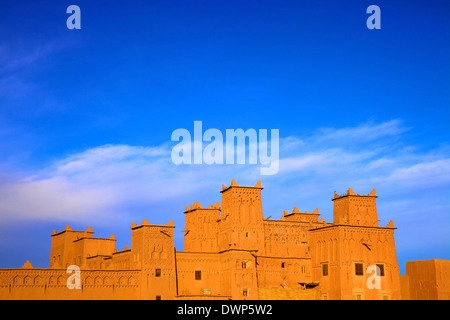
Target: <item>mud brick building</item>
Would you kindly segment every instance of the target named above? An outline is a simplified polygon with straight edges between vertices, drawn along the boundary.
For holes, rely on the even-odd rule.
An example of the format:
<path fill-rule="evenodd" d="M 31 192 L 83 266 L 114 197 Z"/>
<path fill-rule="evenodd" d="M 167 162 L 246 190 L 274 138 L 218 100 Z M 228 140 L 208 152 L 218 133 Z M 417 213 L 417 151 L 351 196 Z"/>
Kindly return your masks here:
<path fill-rule="evenodd" d="M 325 222 L 317 209 L 312 212 L 301 212 L 296 207 L 289 213 L 285 211 L 280 220 L 264 219 L 261 197 L 261 182 L 252 187 L 240 186 L 233 180 L 230 186 L 222 186 L 222 201 L 204 208 L 197 202 L 185 208 L 184 251 L 176 251 L 174 245 L 174 226 L 172 220 L 165 225 L 154 225 L 144 219 L 140 225 L 131 223 L 132 247 L 117 252 L 114 235 L 108 238 L 94 238 L 91 226 L 85 231 L 75 231 L 68 226 L 63 230 L 52 234 L 49 269 L 35 269 L 29 261 L 20 269 L 0 269 L 0 299 L 374 299 L 404 299 L 415 298 L 448 299 L 448 280 L 441 274 L 448 273 L 450 267 L 447 262 L 415 262 L 407 265 L 407 275 L 401 277 L 397 261 L 394 237 L 395 226 L 391 220 L 386 226 L 380 226 L 377 214 L 375 189 L 368 195 L 355 194 L 351 188 L 343 195 L 334 194 L 333 222 Z M 67 283 L 72 274 L 66 271 L 71 265 L 80 268 L 79 289 L 69 289 Z M 377 288 L 369 287 L 369 266 L 376 266 Z M 425 295 L 421 291 L 424 287 L 428 288 Z"/>

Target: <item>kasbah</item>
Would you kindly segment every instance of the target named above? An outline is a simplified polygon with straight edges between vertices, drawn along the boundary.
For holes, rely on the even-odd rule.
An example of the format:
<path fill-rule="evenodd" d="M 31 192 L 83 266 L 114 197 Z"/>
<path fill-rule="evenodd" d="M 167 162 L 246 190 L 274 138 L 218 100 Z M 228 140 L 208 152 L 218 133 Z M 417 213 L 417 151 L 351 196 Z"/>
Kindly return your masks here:
<path fill-rule="evenodd" d="M 49 268 L 34 268 L 28 260 L 22 268 L 0 269 L 0 299 L 70 299 L 162 299 L 197 300 L 201 299 L 266 300 L 317 300 L 321 299 L 340 300 L 446 300 L 450 299 L 450 270 L 450 261 L 437 259 L 406 262 L 406 275 L 400 275 L 394 239 L 395 226 L 392 220 L 384 227 L 378 224 L 375 189 L 368 195 L 356 194 L 351 188 L 343 195 L 334 194 L 333 223 L 324 221 L 317 209 L 313 212 L 301 212 L 295 207 L 291 213 L 285 212 L 279 220 L 265 219 L 263 215 L 261 196 L 261 181 L 252 187 L 238 185 L 233 179 L 230 186 L 221 188 L 222 201 L 205 208 L 196 202 L 185 209 L 184 251 L 176 251 L 174 244 L 174 226 L 172 220 L 165 225 L 154 225 L 144 219 L 140 225 L 132 223 L 131 229 L 132 235 L 131 248 L 126 247 L 121 251 L 116 251 L 114 235 L 108 238 L 94 238 L 91 226 L 85 231 L 75 231 L 68 226 L 60 232 L 53 231 L 51 244 Z M 67 269 L 78 268 L 78 277 Z"/>

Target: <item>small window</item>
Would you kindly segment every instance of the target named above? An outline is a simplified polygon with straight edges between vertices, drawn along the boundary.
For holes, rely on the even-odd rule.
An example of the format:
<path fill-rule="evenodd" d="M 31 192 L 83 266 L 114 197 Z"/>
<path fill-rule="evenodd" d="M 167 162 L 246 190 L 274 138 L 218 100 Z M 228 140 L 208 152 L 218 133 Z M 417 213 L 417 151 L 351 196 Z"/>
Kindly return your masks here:
<path fill-rule="evenodd" d="M 384 265 L 382 264 L 378 264 L 376 265 L 377 267 L 377 276 L 383 276 L 385 275 L 384 270 Z"/>
<path fill-rule="evenodd" d="M 243 289 L 242 294 L 244 296 L 248 296 L 248 290 L 247 289 Z"/>
<path fill-rule="evenodd" d="M 322 270 L 323 276 L 328 276 L 328 264 L 322 264 Z"/>
<path fill-rule="evenodd" d="M 356 296 L 356 300 L 362 300 L 362 294 L 357 294 Z"/>
<path fill-rule="evenodd" d="M 364 275 L 363 264 L 361 263 L 355 263 L 355 275 L 362 276 Z"/>
<path fill-rule="evenodd" d="M 160 277 L 161 275 L 161 269 L 155 269 L 155 277 Z"/>
<path fill-rule="evenodd" d="M 285 268 L 285 262 L 282 262 L 281 264 L 281 268 Z"/>
<path fill-rule="evenodd" d="M 201 280 L 201 271 L 197 270 L 195 272 L 195 280 Z"/>
<path fill-rule="evenodd" d="M 242 262 L 242 267 L 243 269 L 247 268 L 247 262 Z"/>
<path fill-rule="evenodd" d="M 248 238 L 249 237 L 249 233 L 247 231 L 246 233 L 246 237 Z"/>
<path fill-rule="evenodd" d="M 159 295 L 157 295 L 156 298 L 156 300 L 161 300 L 161 296 Z"/>
<path fill-rule="evenodd" d="M 303 265 L 301 269 L 302 273 L 305 273 L 306 271 L 306 267 Z"/>

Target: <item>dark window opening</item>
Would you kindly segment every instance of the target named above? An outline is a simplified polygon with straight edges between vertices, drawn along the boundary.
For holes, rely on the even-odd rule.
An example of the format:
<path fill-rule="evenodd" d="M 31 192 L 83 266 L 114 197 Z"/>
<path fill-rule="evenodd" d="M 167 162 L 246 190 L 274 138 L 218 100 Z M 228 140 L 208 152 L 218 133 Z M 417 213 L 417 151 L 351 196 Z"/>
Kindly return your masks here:
<path fill-rule="evenodd" d="M 156 298 L 156 300 L 161 300 L 161 296 L 159 295 L 157 295 Z"/>
<path fill-rule="evenodd" d="M 363 264 L 361 263 L 355 263 L 355 275 L 361 276 L 364 275 Z"/>
<path fill-rule="evenodd" d="M 197 270 L 196 272 L 195 270 L 195 280 L 201 280 L 201 271 Z"/>
<path fill-rule="evenodd" d="M 155 277 L 160 277 L 161 275 L 161 269 L 155 269 Z"/>
<path fill-rule="evenodd" d="M 323 264 L 322 266 L 323 276 L 328 276 L 328 264 Z"/>
<path fill-rule="evenodd" d="M 384 265 L 382 264 L 378 264 L 376 265 L 377 267 L 377 276 L 384 276 L 385 274 L 384 269 Z"/>

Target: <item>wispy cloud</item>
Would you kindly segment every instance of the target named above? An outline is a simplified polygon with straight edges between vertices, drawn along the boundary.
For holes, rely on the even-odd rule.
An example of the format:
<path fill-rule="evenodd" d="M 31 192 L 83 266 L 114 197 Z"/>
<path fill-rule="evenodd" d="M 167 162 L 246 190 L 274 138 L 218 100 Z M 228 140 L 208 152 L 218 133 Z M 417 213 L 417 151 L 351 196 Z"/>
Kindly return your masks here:
<path fill-rule="evenodd" d="M 367 142 L 374 141 L 388 137 L 393 138 L 398 138 L 405 132 L 411 129 L 410 127 L 406 127 L 401 120 L 397 119 L 380 123 L 368 122 L 355 127 L 337 128 L 319 128 L 316 133 L 309 138 L 310 141 L 319 142 L 319 143 L 328 142 L 344 144 L 346 141 L 350 142 L 354 145 L 359 142 Z"/>
<path fill-rule="evenodd" d="M 58 52 L 72 44 L 65 40 L 53 41 L 32 45 L 29 44 L 25 45 L 18 40 L 14 43 L 8 43 L 8 45 L 0 43 L 0 98 L 4 98 L 10 100 L 14 99 L 32 97 L 35 101 L 37 96 L 42 93 L 40 89 L 40 84 L 35 81 L 30 76 L 34 71 L 41 72 L 45 72 L 44 68 L 48 63 L 50 58 Z"/>
<path fill-rule="evenodd" d="M 0 72 L 5 73 L 14 71 L 22 68 L 26 68 L 36 63 L 40 60 L 44 59 L 56 51 L 61 48 L 61 44 L 56 44 L 55 42 L 51 42 L 31 48 L 26 48 L 22 47 L 16 48 L 7 47 L 3 45 L 0 46 Z"/>
<path fill-rule="evenodd" d="M 198 200 L 209 201 L 208 205 L 220 200 L 219 190 L 222 184 L 228 184 L 234 177 L 241 185 L 250 185 L 261 179 L 265 188 L 263 202 L 265 216 L 279 217 L 283 209 L 290 210 L 295 206 L 310 211 L 318 207 L 327 221 L 332 221 L 332 204 L 330 200 L 334 190 L 343 193 L 351 186 L 357 193 L 368 193 L 375 187 L 379 196 L 379 216 L 382 225 L 394 218 L 396 225 L 410 226 L 412 221 L 420 214 L 442 216 L 443 210 L 450 210 L 450 197 L 437 197 L 432 195 L 447 193 L 450 187 L 450 155 L 448 148 L 420 152 L 418 148 L 403 143 L 402 134 L 413 129 L 404 127 L 401 121 L 396 120 L 383 123 L 366 124 L 352 128 L 319 130 L 308 137 L 287 137 L 280 140 L 280 172 L 273 176 L 261 176 L 258 165 L 174 165 L 170 159 L 171 143 L 154 146 L 104 145 L 58 159 L 51 165 L 31 175 L 14 179 L 9 174 L 7 179 L 0 179 L 0 223 L 7 223 L 12 220 L 31 219 L 86 222 L 93 225 L 100 224 L 106 219 L 129 223 L 131 219 L 138 217 L 161 222 L 173 220 L 180 226 L 184 222 L 181 215 L 185 205 Z M 441 231 L 450 226 L 450 220 L 439 221 Z M 394 139 L 399 143 L 396 148 L 384 147 Z M 355 149 L 355 142 L 365 140 Z M 441 241 L 449 235 L 441 234 Z"/>

